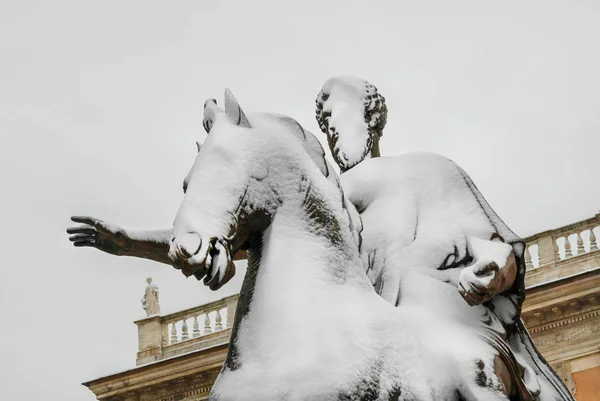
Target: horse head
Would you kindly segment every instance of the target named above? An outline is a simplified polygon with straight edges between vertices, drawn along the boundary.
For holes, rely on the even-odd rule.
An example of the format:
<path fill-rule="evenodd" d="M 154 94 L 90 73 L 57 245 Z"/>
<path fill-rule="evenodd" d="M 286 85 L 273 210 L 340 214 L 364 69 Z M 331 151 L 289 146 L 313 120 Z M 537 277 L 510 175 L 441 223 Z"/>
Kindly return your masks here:
<path fill-rule="evenodd" d="M 193 275 L 213 290 L 217 290 L 236 274 L 232 257 L 238 250 L 247 248 L 251 239 L 261 234 L 269 226 L 279 207 L 284 203 L 291 188 L 301 188 L 302 172 L 306 175 L 329 176 L 330 170 L 324 157 L 324 152 L 317 139 L 293 120 L 287 117 L 263 114 L 252 115 L 248 118 L 230 91 L 225 90 L 225 110 L 220 109 L 213 99 L 206 101 L 203 126 L 209 134 L 199 150 L 195 161 L 184 182 L 185 195 L 175 218 L 169 252 L 170 259 L 183 267 L 183 273 L 188 276 Z"/>

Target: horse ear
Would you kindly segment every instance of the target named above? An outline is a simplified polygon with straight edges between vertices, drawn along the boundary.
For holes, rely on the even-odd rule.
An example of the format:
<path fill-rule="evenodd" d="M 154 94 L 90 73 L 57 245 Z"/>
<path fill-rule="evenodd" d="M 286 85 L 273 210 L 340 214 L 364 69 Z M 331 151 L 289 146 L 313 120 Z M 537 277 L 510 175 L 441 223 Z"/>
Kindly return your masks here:
<path fill-rule="evenodd" d="M 248 128 L 251 128 L 248 119 L 230 90 L 227 87 L 225 90 L 225 113 L 230 119 L 236 125 Z"/>
<path fill-rule="evenodd" d="M 223 111 L 220 107 L 219 108 L 215 99 L 209 99 L 205 102 L 204 107 L 203 126 L 206 132 L 209 133 L 213 126 L 216 119 L 217 114 L 223 113 Z"/>

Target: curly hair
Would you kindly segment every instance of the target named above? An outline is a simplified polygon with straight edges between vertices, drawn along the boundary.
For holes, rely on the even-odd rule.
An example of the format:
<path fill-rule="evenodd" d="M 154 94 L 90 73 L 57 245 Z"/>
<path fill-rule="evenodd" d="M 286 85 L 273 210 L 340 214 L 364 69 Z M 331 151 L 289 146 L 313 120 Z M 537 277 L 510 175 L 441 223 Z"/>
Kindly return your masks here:
<path fill-rule="evenodd" d="M 378 91 L 376 87 L 367 81 L 363 80 L 358 80 L 364 82 L 364 91 L 361 99 L 364 106 L 364 120 L 367 126 L 368 132 L 368 137 L 361 160 L 371 151 L 374 139 L 374 135 L 381 137 L 387 121 L 387 107 L 385 103 L 385 99 Z M 347 159 L 342 155 L 340 155 L 340 150 L 335 147 L 338 140 L 339 133 L 335 127 L 330 126 L 331 114 L 331 109 L 326 108 L 325 105 L 329 98 L 332 90 L 335 86 L 340 85 L 345 78 L 334 77 L 327 80 L 316 99 L 316 119 L 321 131 L 327 135 L 329 146 L 337 163 L 343 172 L 349 169 L 356 164 L 350 165 Z"/>

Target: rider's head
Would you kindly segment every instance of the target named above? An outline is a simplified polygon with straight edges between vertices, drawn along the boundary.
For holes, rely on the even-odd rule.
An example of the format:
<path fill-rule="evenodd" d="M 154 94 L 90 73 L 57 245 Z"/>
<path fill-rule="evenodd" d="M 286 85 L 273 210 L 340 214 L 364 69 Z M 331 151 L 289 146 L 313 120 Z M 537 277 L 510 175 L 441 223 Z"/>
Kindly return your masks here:
<path fill-rule="evenodd" d="M 362 79 L 351 77 L 333 77 L 326 81 L 316 99 L 316 118 L 320 128 L 327 136 L 330 149 L 335 160 L 343 173 L 367 158 L 379 156 L 379 139 L 382 135 L 386 123 L 387 109 L 384 97 L 380 95 L 376 87 Z"/>

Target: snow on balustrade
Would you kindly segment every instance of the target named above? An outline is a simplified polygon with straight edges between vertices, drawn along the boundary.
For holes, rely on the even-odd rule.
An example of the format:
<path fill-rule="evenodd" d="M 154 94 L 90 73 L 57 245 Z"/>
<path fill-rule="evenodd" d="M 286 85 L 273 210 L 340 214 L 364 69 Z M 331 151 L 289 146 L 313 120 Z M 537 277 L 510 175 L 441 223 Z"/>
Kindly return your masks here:
<path fill-rule="evenodd" d="M 229 340 L 238 299 L 238 295 L 234 295 L 210 303 L 165 315 L 153 315 L 135 322 L 138 327 L 138 353 L 136 364 L 141 365 L 193 351 L 204 349 L 219 344 L 226 344 Z"/>
<path fill-rule="evenodd" d="M 221 331 L 233 326 L 232 315 L 228 310 L 229 307 L 224 299 L 207 304 L 202 305 L 161 317 L 161 324 L 169 335 L 166 345 L 173 345 Z"/>
<path fill-rule="evenodd" d="M 591 218 L 562 227 L 537 234 L 525 239 L 527 246 L 525 255 L 526 265 L 528 270 L 535 269 L 543 266 L 556 264 L 574 257 L 598 251 L 597 237 L 600 236 L 600 213 Z"/>
<path fill-rule="evenodd" d="M 199 313 L 193 310 L 186 316 L 170 322 L 165 323 L 169 327 L 168 332 L 170 333 L 168 345 L 170 345 L 185 341 L 193 338 L 197 338 L 203 336 L 226 329 L 226 328 L 231 327 L 232 323 L 227 321 L 227 308 L 220 308 L 220 309 Z M 203 305 L 200 307 L 206 307 L 209 305 Z M 221 306 L 219 304 L 217 308 Z"/>

